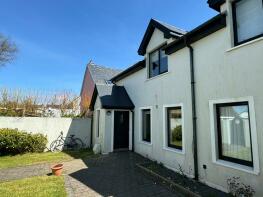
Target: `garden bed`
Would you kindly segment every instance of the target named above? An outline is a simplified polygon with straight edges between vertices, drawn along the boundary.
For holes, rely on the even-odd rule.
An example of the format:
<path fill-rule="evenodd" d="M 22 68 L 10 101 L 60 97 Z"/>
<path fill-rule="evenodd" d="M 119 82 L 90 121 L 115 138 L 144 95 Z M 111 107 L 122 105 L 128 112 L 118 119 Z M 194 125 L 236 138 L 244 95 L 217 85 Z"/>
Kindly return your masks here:
<path fill-rule="evenodd" d="M 155 178 L 156 181 L 158 181 L 167 186 L 171 189 L 173 189 L 182 193 L 187 196 L 193 196 L 200 197 L 198 196 L 211 197 L 225 197 L 230 195 L 220 191 L 207 186 L 207 185 L 201 183 L 189 178 L 184 175 L 175 172 L 171 170 L 166 168 L 162 165 L 159 164 L 155 162 L 148 162 L 141 164 L 137 164 L 138 167 L 145 172 Z"/>

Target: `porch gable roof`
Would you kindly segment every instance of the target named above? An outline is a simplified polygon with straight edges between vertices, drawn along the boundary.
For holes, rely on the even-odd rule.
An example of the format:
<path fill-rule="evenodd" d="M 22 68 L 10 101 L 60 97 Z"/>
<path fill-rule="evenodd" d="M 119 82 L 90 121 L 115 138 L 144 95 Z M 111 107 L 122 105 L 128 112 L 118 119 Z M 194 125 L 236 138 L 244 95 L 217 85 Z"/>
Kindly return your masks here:
<path fill-rule="evenodd" d="M 101 107 L 105 109 L 134 109 L 134 107 L 135 107 L 126 90 L 125 87 L 121 86 L 113 85 L 100 85 L 96 84 L 97 94 L 100 99 L 101 103 Z"/>

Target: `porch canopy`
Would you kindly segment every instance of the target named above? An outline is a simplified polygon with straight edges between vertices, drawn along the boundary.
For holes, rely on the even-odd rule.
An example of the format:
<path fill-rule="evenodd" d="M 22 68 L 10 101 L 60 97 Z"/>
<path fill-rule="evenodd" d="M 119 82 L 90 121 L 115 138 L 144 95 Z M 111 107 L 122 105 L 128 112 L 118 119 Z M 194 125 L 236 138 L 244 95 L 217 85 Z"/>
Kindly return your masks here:
<path fill-rule="evenodd" d="M 126 90 L 125 87 L 112 84 L 105 84 L 107 85 L 101 84 L 102 85 L 97 84 L 96 86 L 97 90 L 97 93 L 100 99 L 101 103 L 101 107 L 105 109 L 134 109 L 134 107 L 135 107 Z"/>

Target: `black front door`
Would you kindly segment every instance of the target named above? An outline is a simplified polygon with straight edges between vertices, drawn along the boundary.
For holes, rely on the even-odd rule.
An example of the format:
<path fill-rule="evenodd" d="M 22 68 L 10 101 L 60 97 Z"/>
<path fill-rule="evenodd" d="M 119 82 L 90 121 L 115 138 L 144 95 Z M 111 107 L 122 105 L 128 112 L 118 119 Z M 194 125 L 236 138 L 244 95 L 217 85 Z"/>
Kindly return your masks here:
<path fill-rule="evenodd" d="M 129 112 L 127 111 L 115 111 L 114 114 L 114 149 L 124 149 L 129 148 Z"/>

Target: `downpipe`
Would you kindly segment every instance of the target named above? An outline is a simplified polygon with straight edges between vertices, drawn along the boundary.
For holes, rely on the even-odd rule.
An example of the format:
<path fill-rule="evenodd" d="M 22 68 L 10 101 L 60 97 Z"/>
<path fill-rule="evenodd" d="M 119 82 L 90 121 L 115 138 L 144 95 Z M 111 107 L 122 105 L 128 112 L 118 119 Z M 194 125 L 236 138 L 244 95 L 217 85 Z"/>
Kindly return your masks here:
<path fill-rule="evenodd" d="M 193 147 L 194 165 L 194 178 L 195 180 L 199 180 L 198 165 L 198 160 L 197 141 L 197 123 L 196 106 L 196 102 L 195 83 L 195 79 L 194 60 L 194 51 L 193 47 L 189 44 L 187 42 L 187 38 L 185 38 L 185 44 L 189 50 L 190 56 L 190 71 L 191 89 L 191 94 L 192 108 L 192 112 L 193 130 Z"/>

